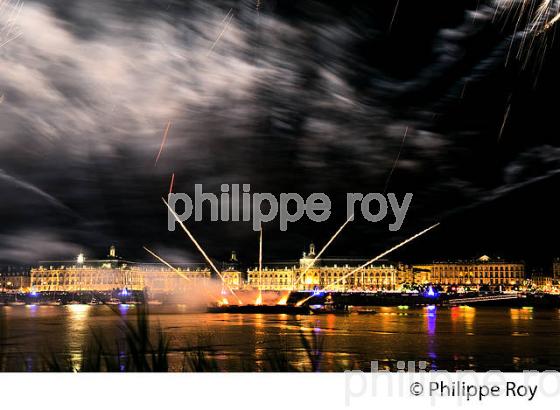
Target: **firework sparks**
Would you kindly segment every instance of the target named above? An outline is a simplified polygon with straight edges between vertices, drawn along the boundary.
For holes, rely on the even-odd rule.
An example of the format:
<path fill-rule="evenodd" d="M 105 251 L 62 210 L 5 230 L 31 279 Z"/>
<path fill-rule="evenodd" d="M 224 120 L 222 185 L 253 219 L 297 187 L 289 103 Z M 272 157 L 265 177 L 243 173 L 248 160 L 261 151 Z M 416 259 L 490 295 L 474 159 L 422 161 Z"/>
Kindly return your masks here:
<path fill-rule="evenodd" d="M 256 304 L 262 304 L 262 272 L 263 250 L 263 232 L 262 223 L 260 227 L 259 244 L 259 293 Z"/>
<path fill-rule="evenodd" d="M 154 166 L 157 166 L 157 164 L 162 153 L 164 147 L 167 140 L 168 135 L 171 124 L 171 121 L 168 121 L 163 134 L 162 140 L 159 151 L 156 157 Z"/>
<path fill-rule="evenodd" d="M 511 39 L 510 52 L 508 52 L 508 58 L 515 40 L 521 39 L 520 46 L 517 53 L 517 57 L 520 58 L 525 55 L 525 64 L 527 64 L 529 55 L 534 51 L 544 54 L 547 48 L 546 41 L 535 43 L 536 37 L 543 37 L 560 19 L 560 0 L 496 0 L 495 16 L 502 15 L 506 20 L 515 19 L 514 34 Z"/>
<path fill-rule="evenodd" d="M 440 223 L 437 223 L 403 241 L 373 258 L 362 265 L 324 287 L 321 291 L 325 291 L 349 277 L 354 274 L 360 270 L 365 268 L 378 260 L 400 248 L 410 242 L 425 234 L 440 225 Z M 315 295 L 312 295 L 296 304 L 299 306 L 303 305 L 306 301 L 310 300 Z"/>
<path fill-rule="evenodd" d="M 544 25 L 543 30 L 543 31 L 547 31 L 548 30 L 557 23 L 560 19 L 560 11 L 557 15 Z"/>
<path fill-rule="evenodd" d="M 225 18 L 221 21 L 224 25 L 223 29 L 221 31 L 218 36 L 213 43 L 208 52 L 207 55 L 208 56 L 211 54 L 218 43 L 227 30 L 230 24 L 234 17 L 233 9 L 230 9 L 227 14 Z"/>
<path fill-rule="evenodd" d="M 409 129 L 408 125 L 405 129 L 399 150 L 396 157 L 392 167 L 387 178 L 383 192 L 386 193 L 389 186 L 390 181 L 394 172 L 396 168 L 406 140 Z"/>
<path fill-rule="evenodd" d="M 0 15 L 6 14 L 0 23 L 0 49 L 23 34 L 18 31 L 18 27 L 15 23 L 20 14 L 23 7 L 23 1 L 17 0 L 16 2 L 0 0 Z"/>
<path fill-rule="evenodd" d="M 188 281 L 192 280 L 162 258 L 154 252 L 149 249 L 145 246 L 142 248 L 148 252 L 148 253 L 161 262 L 171 269 L 181 277 L 186 280 Z"/>
<path fill-rule="evenodd" d="M 332 236 L 316 256 L 297 279 L 294 284 L 295 287 L 303 277 L 304 278 L 306 273 L 314 266 L 317 261 L 341 232 L 342 232 L 349 222 L 353 221 L 354 217 L 353 213 L 336 232 Z M 406 127 L 403 136 L 399 150 L 394 162 L 391 170 L 385 184 L 384 193 L 387 191 L 390 180 L 398 163 L 408 133 L 409 127 Z"/>
<path fill-rule="evenodd" d="M 400 0 L 397 0 L 396 3 L 392 16 L 391 21 L 389 27 L 389 32 L 391 32 L 395 21 L 399 6 Z"/>
<path fill-rule="evenodd" d="M 498 137 L 498 141 L 500 141 L 508 120 L 509 114 L 510 114 L 511 104 L 509 104 L 504 115 L 503 121 L 500 129 Z"/>
<path fill-rule="evenodd" d="M 162 200 L 175 219 L 193 243 L 198 250 L 202 255 L 210 266 L 230 292 L 230 293 L 238 299 L 239 304 L 242 304 L 242 302 L 230 286 L 225 280 L 223 276 L 198 242 L 177 215 L 164 198 Z"/>
<path fill-rule="evenodd" d="M 290 292 L 284 292 L 279 300 L 278 299 L 277 305 L 287 305 L 287 302 L 290 295 Z"/>
<path fill-rule="evenodd" d="M 173 193 L 174 183 L 175 179 L 175 175 L 176 174 L 172 173 L 170 184 L 169 190 L 169 194 Z"/>
<path fill-rule="evenodd" d="M 332 236 L 316 256 L 297 279 L 294 283 L 294 286 L 296 286 L 309 270 L 314 266 L 316 262 L 325 251 L 336 238 L 344 229 L 348 224 L 350 222 L 355 218 L 353 213 L 336 232 Z"/>

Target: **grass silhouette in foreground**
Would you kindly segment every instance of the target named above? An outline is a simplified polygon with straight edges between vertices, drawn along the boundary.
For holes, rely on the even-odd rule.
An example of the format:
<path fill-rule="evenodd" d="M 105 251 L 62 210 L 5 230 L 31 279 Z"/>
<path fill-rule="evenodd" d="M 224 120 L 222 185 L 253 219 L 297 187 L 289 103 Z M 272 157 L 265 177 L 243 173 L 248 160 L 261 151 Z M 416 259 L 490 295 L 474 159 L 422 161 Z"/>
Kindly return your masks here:
<path fill-rule="evenodd" d="M 88 372 L 166 372 L 171 371 L 194 372 L 214 372 L 231 370 L 220 366 L 215 358 L 218 350 L 212 343 L 199 338 L 197 345 L 174 350 L 170 349 L 170 338 L 159 325 L 152 326 L 148 305 L 138 305 L 135 320 L 122 316 L 116 307 L 110 306 L 114 314 L 121 318 L 121 328 L 124 338 L 107 341 L 101 333 L 92 331 L 86 344 L 82 347 L 81 359 L 78 364 L 70 358 L 70 354 L 58 353 L 53 349 L 48 349 L 46 353 L 31 358 L 21 353 L 15 356 L 7 353 L 9 330 L 2 310 L 0 307 L 0 371 Z M 305 351 L 306 364 L 302 365 L 301 361 L 294 362 L 287 346 L 268 350 L 260 363 L 240 358 L 239 368 L 246 371 L 289 372 L 310 371 L 315 372 L 320 371 L 324 360 L 323 353 L 324 337 L 314 330 L 311 335 L 306 335 L 300 330 L 301 349 Z M 181 366 L 171 366 L 170 355 L 183 354 Z M 335 369 L 344 370 L 341 366 L 335 364 Z"/>

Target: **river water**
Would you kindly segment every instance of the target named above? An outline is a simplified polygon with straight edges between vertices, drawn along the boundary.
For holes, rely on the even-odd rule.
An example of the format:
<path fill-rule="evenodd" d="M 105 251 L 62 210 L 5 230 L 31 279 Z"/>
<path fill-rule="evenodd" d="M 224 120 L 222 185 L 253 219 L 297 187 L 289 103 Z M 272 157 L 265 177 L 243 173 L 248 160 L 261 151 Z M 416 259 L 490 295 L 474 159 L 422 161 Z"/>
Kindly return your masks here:
<path fill-rule="evenodd" d="M 444 370 L 502 370 L 506 371 L 560 369 L 560 310 L 552 309 L 469 308 L 465 307 L 402 309 L 395 307 L 377 307 L 377 314 L 323 315 L 300 316 L 249 314 L 213 314 L 188 312 L 177 306 L 151 308 L 150 325 L 152 330 L 159 329 L 170 339 L 169 370 L 180 371 L 185 369 L 185 350 L 201 351 L 222 371 L 278 370 L 281 358 L 285 358 L 293 370 L 339 371 L 349 369 L 369 369 L 371 361 L 377 361 L 382 369 L 396 369 L 398 361 L 426 361 L 428 368 Z M 21 361 L 27 370 L 41 370 L 41 358 L 53 356 L 64 357 L 79 369 L 84 348 L 95 333 L 114 346 L 124 340 L 123 327 L 125 320 L 135 323 L 137 306 L 121 306 L 113 310 L 108 306 L 69 305 L 65 306 L 0 306 L 2 323 L 1 332 L 2 355 L 11 362 Z"/>

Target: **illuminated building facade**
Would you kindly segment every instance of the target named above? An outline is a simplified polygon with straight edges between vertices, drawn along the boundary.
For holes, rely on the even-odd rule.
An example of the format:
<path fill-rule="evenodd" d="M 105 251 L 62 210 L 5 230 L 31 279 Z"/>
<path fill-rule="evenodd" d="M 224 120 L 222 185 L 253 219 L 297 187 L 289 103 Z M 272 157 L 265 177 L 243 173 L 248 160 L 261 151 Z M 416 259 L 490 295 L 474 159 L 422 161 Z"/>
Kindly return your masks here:
<path fill-rule="evenodd" d="M 264 267 L 261 273 L 258 268 L 250 269 L 247 276 L 247 284 L 251 287 L 263 290 L 299 290 L 324 289 L 338 291 L 394 290 L 397 284 L 398 270 L 396 266 L 386 263 L 370 265 L 365 268 L 357 269 L 366 261 L 347 259 L 326 259 L 318 260 L 312 265 L 312 261 L 316 258 L 315 247 L 311 244 L 309 253 L 304 253 L 298 264 L 286 265 L 282 267 Z"/>
<path fill-rule="evenodd" d="M 433 265 L 412 265 L 412 272 L 411 281 L 408 281 L 408 283 L 419 284 L 426 284 L 431 282 L 432 273 Z"/>
<path fill-rule="evenodd" d="M 0 270 L 0 292 L 28 291 L 30 287 L 30 278 L 29 271 L 24 269 L 17 269 L 11 268 L 5 268 Z"/>
<path fill-rule="evenodd" d="M 227 269 L 221 272 L 221 273 L 224 283 L 230 288 L 234 290 L 236 290 L 240 288 L 242 284 L 242 273 L 239 271 L 232 269 Z"/>
<path fill-rule="evenodd" d="M 240 264 L 237 257 L 237 253 L 233 250 L 231 253 L 230 259 L 225 263 L 222 266 L 221 274 L 224 282 L 228 287 L 234 290 L 240 289 L 242 287 L 244 280 L 243 273 L 242 275 Z"/>
<path fill-rule="evenodd" d="M 515 263 L 506 261 L 499 259 L 492 259 L 487 256 L 483 256 L 480 258 L 472 261 L 444 262 L 437 262 L 433 264 L 430 281 L 433 283 L 443 285 L 476 286 L 486 285 L 493 286 L 501 286 L 506 289 L 521 285 L 525 277 L 525 267 L 523 263 Z"/>
<path fill-rule="evenodd" d="M 258 268 L 249 269 L 247 275 L 247 285 L 250 287 L 262 290 L 293 290 L 295 281 L 297 274 L 297 269 L 295 266 L 289 267 L 286 266 L 282 268 L 266 267 L 260 273 Z"/>
<path fill-rule="evenodd" d="M 143 278 L 144 286 L 151 295 L 169 294 L 176 293 L 182 293 L 188 291 L 194 283 L 202 283 L 210 280 L 211 276 L 210 270 L 202 264 L 191 264 L 188 266 L 177 266 L 175 271 L 162 264 L 144 264 L 133 269 L 138 272 Z"/>
<path fill-rule="evenodd" d="M 116 255 L 116 250 L 113 245 L 109 251 L 108 258 L 103 260 L 86 260 L 83 254 L 78 255 L 76 261 L 57 262 L 43 262 L 38 268 L 32 268 L 29 275 L 30 279 L 29 289 L 39 292 L 58 291 L 69 292 L 94 291 L 101 292 L 108 292 L 118 289 L 126 289 L 134 291 L 140 291 L 147 289 L 152 294 L 159 294 L 178 293 L 187 290 L 188 286 L 194 282 L 209 280 L 211 276 L 210 271 L 204 264 L 177 264 L 174 271 L 163 264 L 138 264 L 134 262 L 126 261 Z"/>
<path fill-rule="evenodd" d="M 39 267 L 30 269 L 30 289 L 38 292 L 61 291 L 67 292 L 88 291 L 111 291 L 116 289 L 143 290 L 144 284 L 142 272 L 130 266 L 130 262 L 125 261 L 116 256 L 116 248 L 111 245 L 107 259 L 86 261 L 84 254 L 79 254 L 75 261 L 43 262 Z M 49 267 L 43 267 L 45 263 L 49 263 Z"/>
<path fill-rule="evenodd" d="M 116 289 L 141 290 L 144 288 L 142 275 L 135 269 L 113 268 L 101 268 L 93 266 L 63 266 L 46 268 L 42 267 L 32 269 L 30 275 L 31 277 L 30 286 L 32 290 L 40 292 L 51 291 L 65 291 L 69 292 L 78 291 L 110 291 Z"/>

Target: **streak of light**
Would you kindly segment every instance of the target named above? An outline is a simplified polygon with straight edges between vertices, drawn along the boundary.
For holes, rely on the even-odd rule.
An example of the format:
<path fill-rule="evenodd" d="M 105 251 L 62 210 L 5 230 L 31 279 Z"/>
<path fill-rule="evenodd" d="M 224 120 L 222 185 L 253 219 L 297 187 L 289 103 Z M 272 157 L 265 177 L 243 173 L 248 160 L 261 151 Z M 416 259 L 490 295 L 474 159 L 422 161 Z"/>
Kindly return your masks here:
<path fill-rule="evenodd" d="M 260 303 L 256 303 L 258 304 L 262 304 L 262 272 L 263 250 L 263 228 L 261 223 L 260 227 L 259 244 L 259 293 Z"/>
<path fill-rule="evenodd" d="M 290 294 L 290 292 L 288 292 L 281 296 L 281 297 L 276 304 L 279 305 L 286 305 Z"/>
<path fill-rule="evenodd" d="M 560 20 L 560 13 L 558 13 L 558 14 L 544 25 L 543 31 L 546 31 L 550 29 L 555 24 Z"/>
<path fill-rule="evenodd" d="M 331 283 L 326 286 L 318 292 L 322 292 L 327 290 L 331 287 L 344 280 L 355 273 L 396 250 L 421 236 L 440 225 L 439 222 L 412 236 L 389 249 L 378 255 L 372 259 Z M 297 305 L 300 306 L 313 297 L 315 296 L 312 295 L 302 301 L 298 302 Z"/>
<path fill-rule="evenodd" d="M 142 248 L 145 250 L 155 258 L 164 264 L 171 269 L 181 277 L 188 281 L 192 280 L 190 278 L 174 267 L 162 258 L 152 251 L 145 246 Z"/>
<path fill-rule="evenodd" d="M 155 160 L 155 162 L 154 166 L 157 166 L 158 161 L 161 155 L 165 144 L 167 140 L 169 130 L 171 125 L 171 121 L 168 121 L 168 122 L 165 128 L 162 140 L 159 151 Z"/>
<path fill-rule="evenodd" d="M 315 264 L 315 263 L 347 225 L 350 222 L 355 218 L 353 213 L 344 223 L 334 234 L 330 239 L 323 247 L 320 251 L 316 256 L 297 279 L 294 283 L 295 287 L 299 282 L 305 275 Z M 408 133 L 409 127 L 406 127 L 400 147 L 399 151 L 395 160 L 392 168 L 386 182 L 385 186 L 384 193 L 386 192 L 392 175 L 395 169 L 400 158 L 401 153 Z"/>
<path fill-rule="evenodd" d="M 227 30 L 230 24 L 234 17 L 233 10 L 234 9 L 230 9 L 225 17 L 222 22 L 223 23 L 225 22 L 224 26 L 222 30 L 216 39 L 213 43 L 207 54 L 208 57 L 213 51 L 215 47 Z"/>
<path fill-rule="evenodd" d="M 397 0 L 396 3 L 392 17 L 389 27 L 389 32 L 393 31 L 392 30 L 393 25 L 397 14 L 400 2 L 400 0 Z"/>
<path fill-rule="evenodd" d="M 8 39 L 1 43 L 0 44 L 0 48 L 4 47 L 6 45 L 16 39 L 20 37 L 21 35 L 21 33 L 19 33 L 9 38 Z"/>
<path fill-rule="evenodd" d="M 403 136 L 399 150 L 389 174 L 385 184 L 384 191 L 382 192 L 386 193 L 391 179 L 394 172 L 396 168 L 405 143 L 406 138 L 408 133 L 409 127 L 407 126 L 404 132 Z"/>
<path fill-rule="evenodd" d="M 3 19 L 6 23 L 1 27 L 0 32 L 0 37 L 6 39 L 0 44 L 0 48 L 1 48 L 12 41 L 20 37 L 22 34 L 21 32 L 13 33 L 13 30 L 18 28 L 15 23 L 20 15 L 23 8 L 23 2 L 19 0 L 13 2 L 10 0 L 6 1 L 0 0 L 0 14 L 1 14 L 9 9 L 9 14 Z"/>
<path fill-rule="evenodd" d="M 71 209 L 53 196 L 44 191 L 36 186 L 28 182 L 7 174 L 4 170 L 0 169 L 0 180 L 5 180 L 7 182 L 34 193 L 48 202 L 57 207 L 66 211 L 67 213 L 79 218 L 82 218 Z"/>
<path fill-rule="evenodd" d="M 173 172 L 172 174 L 170 184 L 169 190 L 169 194 L 173 193 L 174 182 L 175 178 L 175 174 Z"/>
<path fill-rule="evenodd" d="M 507 109 L 504 115 L 503 121 L 500 129 L 498 137 L 498 141 L 500 141 L 502 137 L 503 133 L 504 130 L 507 123 L 508 118 L 510 113 L 511 105 L 512 104 L 508 105 Z"/>
<path fill-rule="evenodd" d="M 465 95 L 468 83 L 466 80 L 465 82 L 462 89 L 461 93 L 460 98 L 463 99 Z"/>
<path fill-rule="evenodd" d="M 199 251 L 214 271 L 222 281 L 223 284 L 227 287 L 231 294 L 235 296 L 238 300 L 239 304 L 242 304 L 242 302 L 227 282 L 225 281 L 223 276 L 209 257 L 198 242 L 180 219 L 173 209 L 172 209 L 163 197 L 162 200 L 183 230 L 188 236 Z"/>
<path fill-rule="evenodd" d="M 547 50 L 547 41 L 535 42 L 539 37 L 543 38 L 546 33 L 560 20 L 560 2 L 557 0 L 521 0 L 517 1 L 507 0 L 496 0 L 495 17 L 501 14 L 505 17 L 505 21 L 515 19 L 514 33 L 511 37 L 511 42 L 506 59 L 506 66 L 509 59 L 513 42 L 520 38 L 520 44 L 516 57 L 520 59 L 524 56 L 523 68 L 526 68 L 530 56 L 535 51 L 542 61 Z"/>
<path fill-rule="evenodd" d="M 350 222 L 355 218 L 353 213 L 344 223 L 333 235 L 328 242 L 327 242 L 316 256 L 297 279 L 294 283 L 295 287 L 299 282 L 305 275 L 314 265 L 319 258 L 342 231 L 347 225 Z"/>

